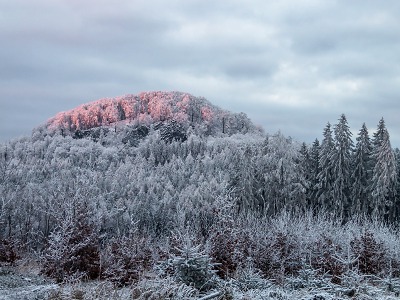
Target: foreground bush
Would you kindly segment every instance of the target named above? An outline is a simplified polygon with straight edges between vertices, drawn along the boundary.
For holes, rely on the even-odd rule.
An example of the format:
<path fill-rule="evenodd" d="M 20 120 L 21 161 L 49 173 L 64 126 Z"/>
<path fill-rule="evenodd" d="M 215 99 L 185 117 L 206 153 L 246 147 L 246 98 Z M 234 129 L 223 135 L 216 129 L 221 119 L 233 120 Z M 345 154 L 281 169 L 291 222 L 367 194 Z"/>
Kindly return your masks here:
<path fill-rule="evenodd" d="M 118 286 L 130 285 L 133 283 L 138 282 L 145 272 L 150 270 L 155 263 L 152 257 L 152 253 L 147 241 L 143 238 L 136 236 L 131 236 L 127 237 L 113 238 L 108 244 L 102 256 L 103 265 L 102 266 L 102 278 L 109 280 Z"/>
<path fill-rule="evenodd" d="M 14 243 L 10 240 L 5 239 L 1 239 L 0 242 L 0 264 L 1 262 L 10 263 L 14 263 L 15 261 L 18 257 L 14 247 Z"/>
<path fill-rule="evenodd" d="M 156 238 L 152 235 L 143 234 L 122 236 L 103 241 L 103 248 L 98 247 L 96 232 L 85 222 L 69 222 L 51 235 L 44 262 L 43 272 L 59 281 L 64 281 L 72 276 L 107 279 L 118 287 L 135 285 L 147 279 L 173 279 L 177 285 L 189 287 L 201 294 L 219 287 L 220 283 L 236 282 L 235 287 L 248 288 L 271 284 L 296 288 L 311 286 L 313 288 L 323 285 L 344 286 L 350 290 L 372 279 L 382 281 L 386 277 L 394 291 L 393 284 L 399 277 L 400 255 L 400 238 L 396 231 L 381 224 L 364 220 L 348 222 L 344 225 L 327 217 L 297 216 L 287 214 L 269 219 L 238 218 L 228 225 L 215 225 L 209 235 L 208 239 L 197 239 L 199 235 L 195 228 L 178 227 L 168 235 Z M 179 239 L 179 235 L 191 237 L 192 244 Z M 156 271 L 162 269 L 159 278 Z"/>
<path fill-rule="evenodd" d="M 93 226 L 88 222 L 86 210 L 78 211 L 77 217 L 66 220 L 58 230 L 51 234 L 48 247 L 45 251 L 43 258 L 44 261 L 42 271 L 46 275 L 53 278 L 59 283 L 72 278 L 83 279 L 94 279 L 99 277 L 100 273 L 100 257 L 98 241 L 98 236 Z"/>
<path fill-rule="evenodd" d="M 181 249 L 177 248 L 176 247 L 177 255 L 172 255 L 172 257 L 162 264 L 161 269 L 164 274 L 170 273 L 178 283 L 183 283 L 196 289 L 202 291 L 211 289 L 215 284 L 215 275 L 216 271 L 214 270 L 215 264 L 212 263 L 210 258 L 205 252 L 200 250 L 201 246 L 192 246 L 188 244 Z"/>

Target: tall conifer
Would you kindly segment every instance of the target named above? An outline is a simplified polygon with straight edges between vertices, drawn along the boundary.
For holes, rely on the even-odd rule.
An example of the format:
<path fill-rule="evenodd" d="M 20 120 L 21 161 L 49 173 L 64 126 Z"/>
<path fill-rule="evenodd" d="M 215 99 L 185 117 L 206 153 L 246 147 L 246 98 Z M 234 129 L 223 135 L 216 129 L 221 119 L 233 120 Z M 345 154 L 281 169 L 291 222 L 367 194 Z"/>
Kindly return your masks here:
<path fill-rule="evenodd" d="M 334 153 L 335 147 L 331 128 L 331 124 L 328 122 L 323 132 L 323 139 L 321 144 L 319 161 L 320 171 L 317 177 L 318 181 L 318 203 L 320 207 L 329 211 L 332 211 L 333 207 L 333 182 L 334 184 L 332 158 Z"/>
<path fill-rule="evenodd" d="M 389 134 L 386 127 L 383 117 L 379 123 L 373 139 L 373 153 L 374 167 L 372 177 L 372 205 L 371 209 L 374 216 L 381 217 L 383 216 L 385 219 L 392 218 L 389 211 L 393 205 L 395 193 L 395 188 L 397 179 L 396 162 L 393 150 L 391 147 Z"/>
<path fill-rule="evenodd" d="M 372 149 L 371 140 L 369 136 L 368 130 L 364 122 L 355 141 L 357 141 L 356 145 L 353 162 L 352 182 L 352 194 L 351 194 L 353 202 L 352 211 L 356 213 L 367 214 L 370 200 L 370 192 L 371 172 L 372 174 L 371 165 L 372 161 L 371 160 Z"/>
<path fill-rule="evenodd" d="M 320 144 L 318 138 L 317 140 L 316 138 L 311 147 L 310 154 L 310 174 L 311 188 L 309 189 L 309 193 L 308 197 L 310 202 L 311 207 L 314 211 L 317 207 L 318 201 L 318 183 L 319 185 L 318 175 L 321 171 L 320 164 L 319 159 L 320 161 Z"/>
<path fill-rule="evenodd" d="M 353 142 L 351 138 L 352 134 L 349 128 L 346 117 L 343 113 L 334 128 L 335 140 L 335 149 L 334 149 L 331 162 L 333 166 L 333 187 L 334 207 L 336 213 L 343 216 L 345 221 L 348 218 L 350 205 L 350 188 L 351 168 L 352 152 Z"/>

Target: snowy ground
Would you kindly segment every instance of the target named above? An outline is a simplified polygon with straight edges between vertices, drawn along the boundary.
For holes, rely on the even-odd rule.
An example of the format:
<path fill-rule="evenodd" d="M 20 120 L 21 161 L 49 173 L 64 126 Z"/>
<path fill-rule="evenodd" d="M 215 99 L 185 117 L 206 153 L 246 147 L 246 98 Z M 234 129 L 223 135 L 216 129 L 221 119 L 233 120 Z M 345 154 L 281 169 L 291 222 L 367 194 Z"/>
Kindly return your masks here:
<path fill-rule="evenodd" d="M 19 269 L 7 267 L 0 267 L 0 300 L 37 300 L 42 299 L 46 300 L 81 299 L 131 299 L 200 299 L 206 295 L 200 295 L 192 289 L 181 284 L 177 284 L 170 279 L 162 279 L 144 282 L 129 288 L 119 289 L 114 289 L 110 283 L 96 281 L 84 284 L 58 285 L 31 271 L 23 272 Z M 390 291 L 385 284 L 361 284 L 350 289 L 332 285 L 323 286 L 318 288 L 304 287 L 297 289 L 288 286 L 283 288 L 274 286 L 262 288 L 247 288 L 231 282 L 219 288 L 220 293 L 224 295 L 213 299 L 226 300 L 230 299 L 255 300 L 297 300 L 343 300 L 347 299 L 360 300 L 391 300 L 400 299 L 397 289 Z M 216 293 L 212 290 L 209 294 Z"/>
<path fill-rule="evenodd" d="M 29 272 L 26 274 L 20 274 L 16 269 L 8 267 L 0 267 L 0 300 L 11 299 L 21 300 L 26 299 L 46 299 L 50 291 L 55 290 L 59 287 L 55 284 L 46 280 L 42 277 Z"/>

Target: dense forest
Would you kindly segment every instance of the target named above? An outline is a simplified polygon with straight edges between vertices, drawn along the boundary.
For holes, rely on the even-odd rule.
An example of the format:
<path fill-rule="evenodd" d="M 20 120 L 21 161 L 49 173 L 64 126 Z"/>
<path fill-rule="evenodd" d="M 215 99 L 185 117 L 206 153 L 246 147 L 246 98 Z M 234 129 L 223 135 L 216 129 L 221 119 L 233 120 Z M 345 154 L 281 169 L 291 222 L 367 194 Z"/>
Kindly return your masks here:
<path fill-rule="evenodd" d="M 252 124 L 245 114 L 233 114 L 214 106 L 205 99 L 182 93 L 149 92 L 140 94 L 101 100 L 61 113 L 33 131 L 32 136 L 13 140 L 0 145 L 0 261 L 12 262 L 21 257 L 38 256 L 43 273 L 61 282 L 72 278 L 109 280 L 119 287 L 141 281 L 146 275 L 170 278 L 192 289 L 191 294 L 215 289 L 220 281 L 235 280 L 250 289 L 252 284 L 285 284 L 290 277 L 300 278 L 307 272 L 337 285 L 346 285 L 350 275 L 398 278 L 400 274 L 400 248 L 398 230 L 400 207 L 400 151 L 391 147 L 389 135 L 382 117 L 371 138 L 364 123 L 354 140 L 344 114 L 340 116 L 335 125 L 328 123 L 322 131 L 322 138 L 309 145 L 298 142 L 280 133 L 267 134 Z M 246 274 L 251 277 L 251 281 L 243 281 Z"/>

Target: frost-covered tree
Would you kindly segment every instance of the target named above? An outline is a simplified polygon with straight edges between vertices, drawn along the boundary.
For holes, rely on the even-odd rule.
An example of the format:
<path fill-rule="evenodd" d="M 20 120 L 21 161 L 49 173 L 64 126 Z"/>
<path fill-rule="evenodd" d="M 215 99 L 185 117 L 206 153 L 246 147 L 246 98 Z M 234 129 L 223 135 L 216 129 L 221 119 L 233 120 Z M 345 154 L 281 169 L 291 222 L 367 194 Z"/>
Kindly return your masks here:
<path fill-rule="evenodd" d="M 319 157 L 319 141 L 316 139 L 310 148 L 304 143 L 301 145 L 299 163 L 300 167 L 298 172 L 303 180 L 301 183 L 304 189 L 304 196 L 305 200 L 304 207 L 306 209 L 310 209 L 314 211 L 316 207 L 316 202 L 317 178 L 319 171 L 318 165 Z"/>
<path fill-rule="evenodd" d="M 49 240 L 49 245 L 45 252 L 44 259 L 43 273 L 55 279 L 59 282 L 66 281 L 70 276 L 75 277 L 89 279 L 96 279 L 100 274 L 100 260 L 98 242 L 98 236 L 93 224 L 90 224 L 88 217 L 88 209 L 83 205 L 78 205 L 78 210 L 74 216 L 68 216 L 60 225 L 59 230 L 53 232 Z"/>
<path fill-rule="evenodd" d="M 356 144 L 355 151 L 353 159 L 352 186 L 352 191 L 351 196 L 353 203 L 352 207 L 352 211 L 355 213 L 367 214 L 370 200 L 371 165 L 371 161 L 372 147 L 367 127 L 366 127 L 365 122 L 362 126 L 356 139 Z"/>
<path fill-rule="evenodd" d="M 171 258 L 167 263 L 173 270 L 174 278 L 178 281 L 194 287 L 199 290 L 208 290 L 213 287 L 215 276 L 214 264 L 211 262 L 211 258 L 206 254 L 200 250 L 200 246 L 185 245 L 183 249 L 176 248 L 178 255 Z"/>
<path fill-rule="evenodd" d="M 321 171 L 320 164 L 320 144 L 318 138 L 317 140 L 316 138 L 311 147 L 310 154 L 310 188 L 308 192 L 308 195 L 310 207 L 314 212 L 316 210 L 318 202 L 318 186 L 319 184 L 318 175 Z"/>
<path fill-rule="evenodd" d="M 236 202 L 237 211 L 244 214 L 253 213 L 263 215 L 269 206 L 268 199 L 266 197 L 266 191 L 263 186 L 264 178 L 257 175 L 263 172 L 263 164 L 258 166 L 257 167 L 255 159 L 258 155 L 252 147 L 247 147 L 242 151 L 234 151 L 227 149 L 227 154 L 230 154 L 232 166 L 232 171 L 230 175 L 230 185 L 229 187 L 233 192 Z"/>
<path fill-rule="evenodd" d="M 377 130 L 374 134 L 373 141 L 373 153 L 374 165 L 372 177 L 372 205 L 371 209 L 374 216 L 382 216 L 386 219 L 390 219 L 394 217 L 390 215 L 390 210 L 392 209 L 394 200 L 397 177 L 396 162 L 393 150 L 390 143 L 390 138 L 383 117 L 379 122 Z"/>
<path fill-rule="evenodd" d="M 264 167 L 263 170 L 266 193 L 265 197 L 270 203 L 268 215 L 274 215 L 286 208 L 287 209 L 296 210 L 300 207 L 304 207 L 304 192 L 302 184 L 301 184 L 304 180 L 298 167 L 299 149 L 299 145 L 290 138 L 284 136 L 279 131 L 278 133 L 269 138 L 263 150 L 265 153 L 261 159 Z"/>
<path fill-rule="evenodd" d="M 299 152 L 299 172 L 301 173 L 304 180 L 303 180 L 302 184 L 304 188 L 306 195 L 307 202 L 308 200 L 308 196 L 311 184 L 311 163 L 310 150 L 307 145 L 304 141 L 301 145 Z"/>
<path fill-rule="evenodd" d="M 343 113 L 334 128 L 335 140 L 335 145 L 332 157 L 330 162 L 333 166 L 333 199 L 335 212 L 342 216 L 345 220 L 349 217 L 350 201 L 350 182 L 351 170 L 352 152 L 353 142 L 351 138 L 352 134 L 349 128 L 346 117 Z"/>
<path fill-rule="evenodd" d="M 321 208 L 329 211 L 333 211 L 333 204 L 334 170 L 334 166 L 332 162 L 332 158 L 334 154 L 335 148 L 334 140 L 332 134 L 331 124 L 328 122 L 323 132 L 323 138 L 320 149 L 320 154 L 319 161 L 320 171 L 318 175 L 318 203 Z"/>
<path fill-rule="evenodd" d="M 394 151 L 396 162 L 397 174 L 396 191 L 394 207 L 393 212 L 394 220 L 397 221 L 400 219 L 400 149 L 398 148 L 397 147 Z"/>

